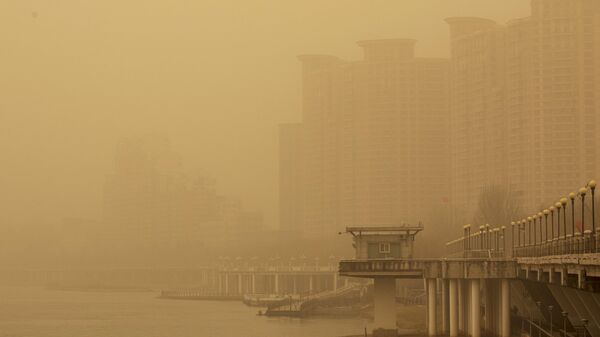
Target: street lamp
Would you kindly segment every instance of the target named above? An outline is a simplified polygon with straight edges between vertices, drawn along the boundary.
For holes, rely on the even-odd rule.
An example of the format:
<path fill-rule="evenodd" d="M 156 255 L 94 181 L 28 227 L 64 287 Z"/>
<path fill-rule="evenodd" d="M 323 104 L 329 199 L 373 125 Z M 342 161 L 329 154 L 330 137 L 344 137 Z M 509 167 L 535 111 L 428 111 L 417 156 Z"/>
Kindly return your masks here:
<path fill-rule="evenodd" d="M 561 312 L 563 319 L 563 327 L 564 337 L 567 337 L 566 320 L 567 320 L 568 312 L 564 311 Z"/>
<path fill-rule="evenodd" d="M 554 252 L 560 254 L 561 241 L 560 230 L 560 215 L 562 207 L 562 205 L 560 202 L 556 202 L 555 205 L 556 208 L 558 213 L 557 216 L 557 238 L 558 248 L 558 252 Z"/>
<path fill-rule="evenodd" d="M 533 231 L 533 244 L 535 247 L 536 243 L 536 230 L 535 226 L 532 226 L 532 217 L 527 217 L 528 227 L 529 225 L 530 231 L 530 236 Z"/>
<path fill-rule="evenodd" d="M 572 220 L 572 232 L 573 238 L 575 235 L 575 202 L 576 194 L 575 192 L 571 192 L 569 195 L 569 199 L 571 200 Z"/>
<path fill-rule="evenodd" d="M 547 219 L 548 221 L 548 216 L 550 212 L 548 209 L 544 209 L 543 212 L 545 219 L 545 241 L 548 241 L 548 226 Z"/>
<path fill-rule="evenodd" d="M 548 209 L 545 209 L 541 212 L 543 212 L 545 219 L 545 238 L 544 243 L 545 241 L 544 247 L 544 249 L 546 252 L 547 255 L 548 239 L 548 216 L 550 212 Z"/>
<path fill-rule="evenodd" d="M 480 240 L 479 238 L 480 244 L 480 250 L 483 250 L 484 248 L 483 243 L 484 245 L 484 238 L 483 236 L 484 226 L 482 225 L 479 226 L 480 234 Z"/>
<path fill-rule="evenodd" d="M 566 215 L 567 211 L 566 207 L 567 203 L 567 199 L 568 198 L 564 197 L 560 199 L 560 200 L 563 210 L 563 223 L 564 237 L 563 250 L 564 248 L 563 254 L 567 254 L 568 253 L 567 244 L 567 224 Z"/>
<path fill-rule="evenodd" d="M 581 230 L 584 246 L 583 248 L 585 253 L 587 250 L 587 245 L 585 244 L 586 240 L 585 235 L 585 211 L 584 213 L 585 207 L 585 197 L 587 190 L 584 186 L 579 190 L 579 194 L 581 198 L 581 219 L 582 223 Z"/>
<path fill-rule="evenodd" d="M 539 223 L 540 244 L 540 251 L 542 251 L 543 247 L 543 232 L 542 221 L 543 213 L 541 212 L 539 212 L 535 215 L 538 217 Z"/>
<path fill-rule="evenodd" d="M 492 233 L 491 226 L 488 224 L 485 225 L 486 229 L 486 236 L 487 240 L 486 245 L 487 243 L 487 248 L 488 250 L 491 249 L 492 245 Z"/>
<path fill-rule="evenodd" d="M 511 238 L 512 250 L 512 254 L 514 257 L 515 247 L 515 242 L 514 238 L 515 234 L 515 226 L 516 224 L 513 220 L 511 223 Z"/>
<path fill-rule="evenodd" d="M 596 182 L 595 180 L 591 180 L 588 184 L 588 185 L 591 190 L 592 214 L 592 248 L 594 253 L 595 251 L 595 247 L 596 241 L 595 236 L 596 236 L 595 215 L 595 194 Z"/>
<path fill-rule="evenodd" d="M 555 236 L 554 227 L 554 214 L 555 208 L 556 207 L 552 206 L 548 209 L 550 210 L 551 220 L 551 240 L 553 240 Z"/>

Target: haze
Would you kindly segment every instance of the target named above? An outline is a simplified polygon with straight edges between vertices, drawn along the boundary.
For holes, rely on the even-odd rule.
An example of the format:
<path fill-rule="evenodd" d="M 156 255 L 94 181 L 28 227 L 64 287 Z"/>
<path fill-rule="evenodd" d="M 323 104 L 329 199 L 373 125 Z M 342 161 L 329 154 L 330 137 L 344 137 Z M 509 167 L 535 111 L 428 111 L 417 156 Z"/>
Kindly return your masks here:
<path fill-rule="evenodd" d="M 263 210 L 267 227 L 277 228 L 277 124 L 300 121 L 300 65 L 295 55 L 308 53 L 331 54 L 347 59 L 358 59 L 361 52 L 355 40 L 406 37 L 418 39 L 417 54 L 423 56 L 447 56 L 449 41 L 444 17 L 473 15 L 487 17 L 503 22 L 511 18 L 528 15 L 528 1 L 285 1 L 37 1 L 5 0 L 0 3 L 0 41 L 3 49 L 0 67 L 0 152 L 3 158 L 0 178 L 0 219 L 3 227 L 31 226 L 37 230 L 59 223 L 66 217 L 100 218 L 104 177 L 112 171 L 115 145 L 120 138 L 157 134 L 170 137 L 174 151 L 180 153 L 186 170 L 201 169 L 215 178 L 222 193 L 239 196 L 250 209 Z"/>

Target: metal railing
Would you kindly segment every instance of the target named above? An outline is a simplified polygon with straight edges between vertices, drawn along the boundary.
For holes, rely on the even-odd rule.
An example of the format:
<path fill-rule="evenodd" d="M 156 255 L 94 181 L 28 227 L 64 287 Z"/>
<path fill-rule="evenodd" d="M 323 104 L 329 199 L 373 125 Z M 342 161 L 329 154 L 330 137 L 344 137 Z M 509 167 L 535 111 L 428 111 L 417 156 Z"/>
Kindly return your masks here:
<path fill-rule="evenodd" d="M 535 257 L 577 254 L 600 253 L 600 228 L 596 228 L 595 195 L 596 181 L 590 180 L 585 186 L 563 198 L 548 208 L 521 220 L 514 221 L 508 226 L 492 227 L 487 224 L 475 228 L 470 225 L 463 226 L 463 236 L 446 244 L 447 256 L 469 258 L 475 257 L 482 258 L 505 257 Z M 589 192 L 591 197 L 586 205 L 586 196 Z"/>

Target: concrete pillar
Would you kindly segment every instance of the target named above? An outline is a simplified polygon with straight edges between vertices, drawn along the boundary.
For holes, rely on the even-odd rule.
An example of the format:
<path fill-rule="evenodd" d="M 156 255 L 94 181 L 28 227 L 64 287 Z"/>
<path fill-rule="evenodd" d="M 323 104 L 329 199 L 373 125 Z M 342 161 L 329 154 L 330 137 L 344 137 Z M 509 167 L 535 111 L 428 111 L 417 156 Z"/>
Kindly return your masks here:
<path fill-rule="evenodd" d="M 470 309 L 471 335 L 473 337 L 481 337 L 480 312 L 480 279 L 472 279 L 469 281 L 470 285 L 470 291 L 471 303 L 470 302 L 471 311 Z"/>
<path fill-rule="evenodd" d="M 485 314 L 484 319 L 484 328 L 486 332 L 490 334 L 495 335 L 496 331 L 497 306 L 497 302 L 495 301 L 498 289 L 497 290 L 495 279 L 486 279 L 484 282 L 484 310 Z"/>
<path fill-rule="evenodd" d="M 313 293 L 314 289 L 314 277 L 315 276 L 311 275 L 309 277 L 309 292 L 312 293 Z"/>
<path fill-rule="evenodd" d="M 450 337 L 457 337 L 458 335 L 458 280 L 454 279 L 450 279 L 449 282 L 449 333 Z"/>
<path fill-rule="evenodd" d="M 278 274 L 274 274 L 274 288 L 275 294 L 279 294 L 279 276 Z"/>
<path fill-rule="evenodd" d="M 292 292 L 293 294 L 297 294 L 298 293 L 297 288 L 297 279 L 298 275 L 292 275 L 293 290 Z"/>
<path fill-rule="evenodd" d="M 223 293 L 223 275 L 219 273 L 218 276 L 218 287 L 219 295 L 221 296 Z"/>
<path fill-rule="evenodd" d="M 225 294 L 226 296 L 229 295 L 229 285 L 228 281 L 229 281 L 228 273 L 226 273 L 224 274 L 225 282 Z"/>
<path fill-rule="evenodd" d="M 256 275 L 257 274 L 253 273 L 251 275 L 251 284 L 252 294 L 256 294 Z"/>
<path fill-rule="evenodd" d="M 466 332 L 465 331 L 465 297 L 464 280 L 462 279 L 457 279 L 457 292 L 458 300 L 457 304 L 458 308 L 458 331 L 462 333 Z"/>
<path fill-rule="evenodd" d="M 441 332 L 446 334 L 449 330 L 449 302 L 448 279 L 439 279 L 441 286 L 441 305 L 442 323 Z"/>
<path fill-rule="evenodd" d="M 395 283 L 395 279 L 391 278 L 374 278 L 374 330 L 380 329 L 397 331 L 396 322 Z"/>
<path fill-rule="evenodd" d="M 333 289 L 334 291 L 337 290 L 338 276 L 337 272 L 336 274 L 335 272 L 333 275 Z"/>
<path fill-rule="evenodd" d="M 427 279 L 426 281 L 427 289 L 426 287 L 427 293 L 427 328 L 429 336 L 437 336 L 437 332 L 436 301 L 436 279 Z"/>
<path fill-rule="evenodd" d="M 501 317 L 500 322 L 501 320 L 501 329 L 500 333 L 501 337 L 511 337 L 510 324 L 510 281 L 507 279 L 501 279 L 501 308 L 500 313 Z"/>

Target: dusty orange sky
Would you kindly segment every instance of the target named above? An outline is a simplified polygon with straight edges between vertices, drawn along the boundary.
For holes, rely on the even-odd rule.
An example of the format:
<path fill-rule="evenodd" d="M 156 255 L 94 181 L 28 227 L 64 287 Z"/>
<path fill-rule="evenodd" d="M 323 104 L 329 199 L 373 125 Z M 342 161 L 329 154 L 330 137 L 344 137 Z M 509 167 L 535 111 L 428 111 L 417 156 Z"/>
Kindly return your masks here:
<path fill-rule="evenodd" d="M 223 193 L 241 196 L 249 209 L 263 209 L 269 226 L 277 226 L 277 123 L 300 121 L 300 74 L 296 54 L 327 53 L 350 59 L 360 58 L 360 50 L 354 42 L 361 39 L 408 37 L 418 39 L 419 56 L 447 56 L 448 32 L 443 18 L 450 16 L 484 16 L 503 22 L 529 14 L 529 0 L 353 0 L 341 1 L 307 0 L 211 1 L 159 0 L 2 0 L 0 5 L 0 150 L 2 166 L 0 170 L 0 224 L 9 226 L 25 224 L 54 224 L 66 216 L 100 217 L 102 184 L 105 175 L 112 170 L 112 157 L 116 141 L 121 137 L 156 133 L 170 135 L 174 148 L 182 155 L 186 169 L 202 168 L 218 179 L 218 187 Z"/>

